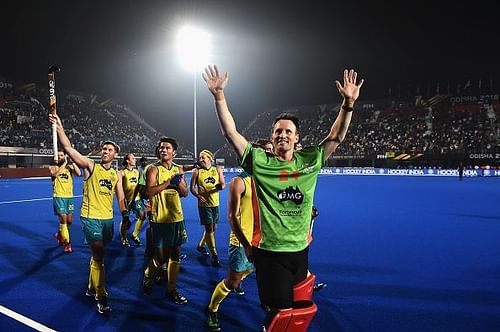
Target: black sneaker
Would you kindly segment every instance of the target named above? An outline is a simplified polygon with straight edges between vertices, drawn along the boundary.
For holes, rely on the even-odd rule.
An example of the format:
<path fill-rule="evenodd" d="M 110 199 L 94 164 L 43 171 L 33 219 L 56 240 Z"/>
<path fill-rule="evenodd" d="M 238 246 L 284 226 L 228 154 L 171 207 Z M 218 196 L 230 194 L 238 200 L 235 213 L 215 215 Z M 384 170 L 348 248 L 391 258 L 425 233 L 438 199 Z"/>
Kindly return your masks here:
<path fill-rule="evenodd" d="M 216 332 L 221 330 L 218 320 L 218 314 L 217 312 L 213 312 L 208 309 L 208 307 L 206 307 L 205 310 L 207 317 L 206 322 L 210 330 L 211 331 Z"/>
<path fill-rule="evenodd" d="M 313 291 L 317 292 L 318 291 L 319 291 L 327 286 L 327 284 L 322 282 L 318 282 L 320 283 L 315 283 L 313 287 Z"/>
<path fill-rule="evenodd" d="M 133 241 L 134 243 L 137 247 L 143 246 L 142 245 L 142 244 L 139 237 L 137 237 L 131 236 L 132 243 Z"/>
<path fill-rule="evenodd" d="M 245 292 L 244 290 L 241 286 L 241 283 L 233 290 L 237 295 L 242 296 L 246 293 Z"/>
<path fill-rule="evenodd" d="M 97 311 L 101 314 L 106 314 L 112 311 L 108 303 L 107 298 L 106 296 L 102 296 L 104 297 L 97 298 Z"/>
<path fill-rule="evenodd" d="M 149 277 L 146 277 L 144 274 L 143 283 L 143 290 L 144 294 L 149 295 L 152 293 L 153 287 L 153 278 Z"/>
<path fill-rule="evenodd" d="M 182 305 L 187 303 L 188 301 L 185 297 L 179 294 L 177 290 L 172 290 L 174 291 L 168 292 L 166 294 L 166 298 L 167 298 L 173 301 L 178 304 L 180 304 Z"/>
<path fill-rule="evenodd" d="M 212 266 L 216 267 L 220 267 L 222 266 L 220 260 L 219 260 L 217 255 L 213 256 L 212 257 Z"/>
<path fill-rule="evenodd" d="M 205 256 L 209 256 L 209 254 L 205 247 L 203 247 L 197 246 L 196 250 L 201 254 Z"/>

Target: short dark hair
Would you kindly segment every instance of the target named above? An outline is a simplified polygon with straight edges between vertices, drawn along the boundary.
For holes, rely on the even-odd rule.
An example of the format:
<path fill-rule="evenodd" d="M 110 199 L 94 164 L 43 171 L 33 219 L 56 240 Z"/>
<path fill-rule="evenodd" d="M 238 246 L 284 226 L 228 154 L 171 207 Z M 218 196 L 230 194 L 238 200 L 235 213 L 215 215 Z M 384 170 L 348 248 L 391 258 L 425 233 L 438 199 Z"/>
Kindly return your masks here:
<path fill-rule="evenodd" d="M 105 146 L 106 145 L 113 145 L 114 148 L 117 154 L 119 154 L 120 150 L 120 148 L 118 144 L 113 141 L 107 140 L 109 141 L 105 141 L 101 144 L 101 148 Z"/>
<path fill-rule="evenodd" d="M 178 145 L 177 140 L 176 142 L 175 138 L 163 136 L 164 137 L 161 137 L 157 143 L 155 151 L 157 157 L 159 158 L 159 148 L 162 142 L 163 143 L 170 143 L 175 151 L 177 151 Z"/>
<path fill-rule="evenodd" d="M 145 157 L 141 157 L 139 161 L 142 163 L 143 162 L 148 162 L 148 159 Z"/>
<path fill-rule="evenodd" d="M 278 121 L 283 120 L 288 120 L 292 121 L 296 128 L 296 133 L 299 133 L 299 118 L 293 114 L 291 113 L 286 112 L 279 114 L 275 119 L 272 125 L 273 130 L 275 125 Z"/>

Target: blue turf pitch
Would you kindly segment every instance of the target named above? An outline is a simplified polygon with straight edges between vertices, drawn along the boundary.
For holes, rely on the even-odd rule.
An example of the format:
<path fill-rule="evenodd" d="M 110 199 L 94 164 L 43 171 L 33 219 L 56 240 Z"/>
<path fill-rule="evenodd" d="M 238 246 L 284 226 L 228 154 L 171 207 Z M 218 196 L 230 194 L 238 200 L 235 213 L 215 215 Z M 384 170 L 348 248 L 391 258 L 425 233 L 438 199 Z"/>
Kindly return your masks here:
<path fill-rule="evenodd" d="M 334 176 L 320 176 L 315 201 L 320 213 L 314 227 L 314 239 L 310 252 L 310 269 L 328 286 L 313 296 L 319 310 L 309 331 L 500 331 L 500 203 L 500 178 L 466 178 L 461 182 L 456 178 L 432 177 Z M 31 180 L 0 180 L 0 304 L 53 329 L 63 331 L 205 331 L 203 310 L 216 283 L 225 276 L 229 227 L 226 220 L 226 205 L 227 189 L 222 192 L 221 220 L 217 235 L 217 245 L 224 267 L 220 269 L 212 267 L 194 250 L 202 230 L 198 222 L 196 203 L 192 195 L 183 201 L 189 240 L 182 250 L 189 256 L 183 263 L 177 286 L 190 301 L 186 306 L 178 306 L 163 299 L 164 287 L 156 286 L 151 297 L 142 296 L 141 286 L 144 248 L 123 248 L 116 238 L 107 248 L 106 259 L 107 284 L 113 311 L 109 317 L 102 317 L 95 312 L 94 301 L 83 296 L 88 274 L 89 251 L 83 242 L 78 216 L 71 231 L 74 253 L 65 256 L 52 235 L 57 229 L 57 220 L 52 212 L 51 195 L 50 179 Z M 263 316 L 257 297 L 255 279 L 252 275 L 243 283 L 247 293 L 242 298 L 232 293 L 220 307 L 220 322 L 224 331 L 257 331 Z M 0 313 L 1 330 L 31 330 Z M 81 194 L 81 180 L 76 181 L 75 195 Z M 119 213 L 115 210 L 115 220 L 119 221 Z M 76 208 L 82 200 L 76 197 Z"/>

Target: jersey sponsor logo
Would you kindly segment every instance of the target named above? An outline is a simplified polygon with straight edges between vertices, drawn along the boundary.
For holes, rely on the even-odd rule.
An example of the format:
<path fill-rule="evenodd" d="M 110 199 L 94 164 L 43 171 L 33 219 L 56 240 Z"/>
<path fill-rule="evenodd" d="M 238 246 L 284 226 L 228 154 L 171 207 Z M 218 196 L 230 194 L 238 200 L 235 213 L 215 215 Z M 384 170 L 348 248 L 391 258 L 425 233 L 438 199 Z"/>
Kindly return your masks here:
<path fill-rule="evenodd" d="M 205 178 L 204 183 L 209 184 L 215 184 L 216 181 L 214 177 L 210 176 L 210 177 Z"/>
<path fill-rule="evenodd" d="M 302 215 L 302 211 L 301 209 L 295 210 L 281 210 L 280 208 L 279 212 L 280 216 L 291 217 L 295 217 L 300 216 Z"/>
<path fill-rule="evenodd" d="M 99 185 L 102 187 L 106 187 L 107 189 L 112 190 L 112 184 L 110 180 L 106 179 L 100 179 L 99 181 Z"/>
<path fill-rule="evenodd" d="M 69 178 L 68 174 L 64 173 L 63 173 L 59 175 L 59 178 L 63 179 L 68 180 Z"/>
<path fill-rule="evenodd" d="M 308 174 L 313 172 L 314 171 L 314 167 L 312 166 L 305 165 L 307 166 L 301 170 L 301 173 Z"/>
<path fill-rule="evenodd" d="M 295 188 L 291 186 L 290 186 L 283 190 L 278 192 L 278 198 L 280 202 L 291 201 L 293 201 L 296 205 L 300 205 L 303 201 L 304 196 L 300 190 L 297 186 Z"/>
<path fill-rule="evenodd" d="M 135 177 L 131 177 L 129 180 L 130 183 L 138 183 L 138 179 Z"/>

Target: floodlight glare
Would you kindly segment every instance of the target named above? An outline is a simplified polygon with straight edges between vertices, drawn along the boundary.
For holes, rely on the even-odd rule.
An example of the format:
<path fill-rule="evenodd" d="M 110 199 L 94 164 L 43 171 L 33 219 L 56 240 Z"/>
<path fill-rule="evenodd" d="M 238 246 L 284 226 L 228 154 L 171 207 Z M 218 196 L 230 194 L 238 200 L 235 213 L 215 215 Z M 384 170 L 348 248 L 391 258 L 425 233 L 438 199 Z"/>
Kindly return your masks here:
<path fill-rule="evenodd" d="M 209 34 L 196 28 L 187 26 L 182 28 L 181 28 L 177 36 L 177 47 L 180 59 L 182 64 L 187 70 L 195 72 L 201 71 L 208 63 L 210 47 Z"/>

